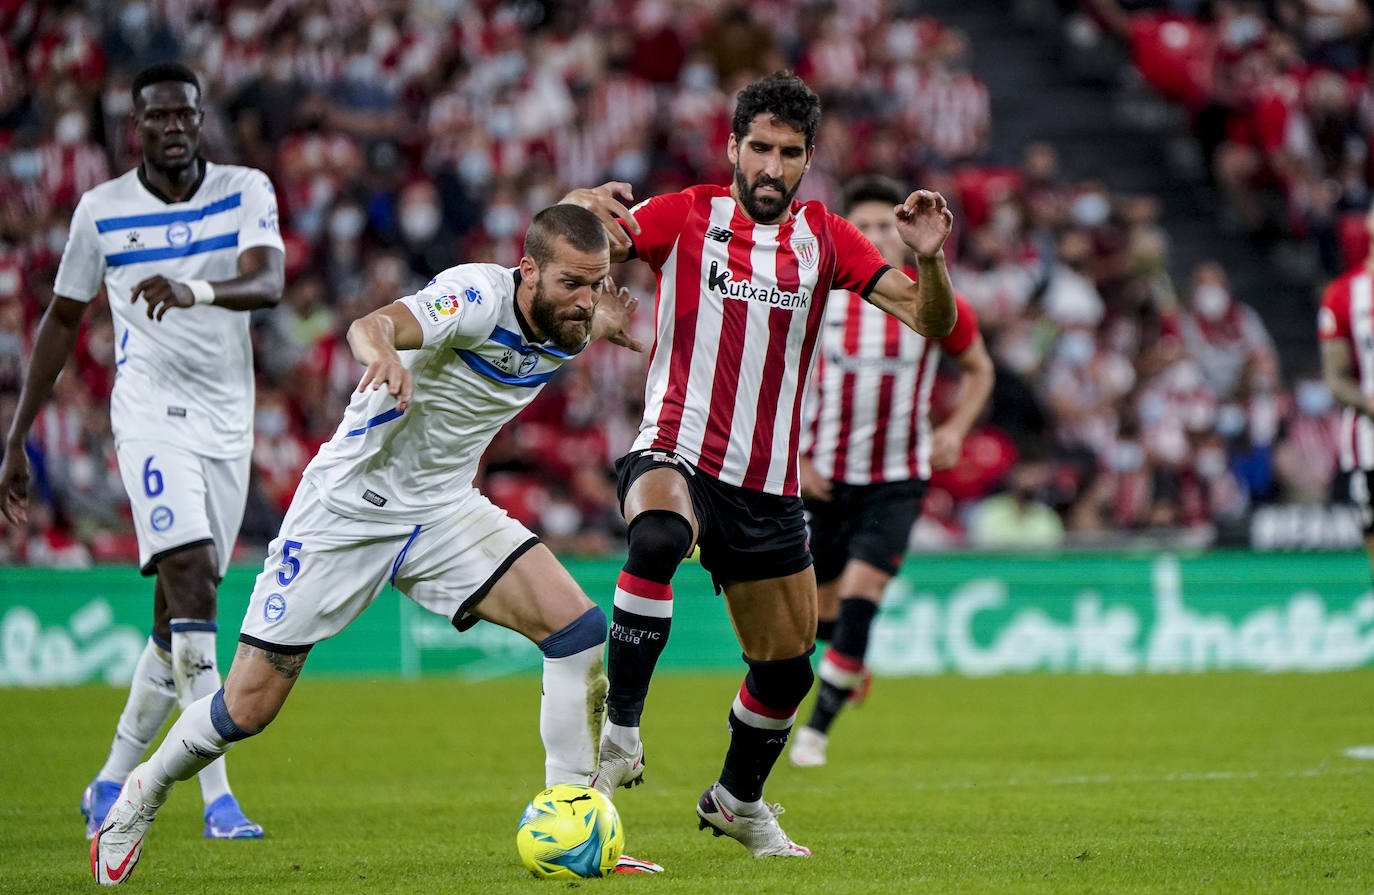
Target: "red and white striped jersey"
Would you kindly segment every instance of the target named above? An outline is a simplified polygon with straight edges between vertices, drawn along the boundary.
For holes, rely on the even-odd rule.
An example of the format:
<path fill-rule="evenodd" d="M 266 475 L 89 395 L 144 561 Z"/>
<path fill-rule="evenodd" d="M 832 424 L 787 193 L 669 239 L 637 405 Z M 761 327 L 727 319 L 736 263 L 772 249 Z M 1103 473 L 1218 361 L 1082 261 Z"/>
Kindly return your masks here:
<path fill-rule="evenodd" d="M 1321 340 L 1345 340 L 1349 346 L 1356 378 L 1364 396 L 1374 396 L 1374 274 L 1364 264 L 1333 281 L 1324 291 L 1318 318 L 1318 335 Z M 1340 433 L 1340 463 L 1343 470 L 1374 469 L 1374 420 L 1350 407 L 1344 407 Z"/>
<path fill-rule="evenodd" d="M 941 340 L 928 340 L 852 292 L 835 292 L 828 302 L 814 387 L 808 395 L 802 452 L 809 455 L 819 474 L 832 480 L 858 485 L 931 477 L 929 406 L 942 348 L 955 356 L 968 348 L 978 333 L 977 314 L 961 294 L 955 293 L 958 317 L 953 330 Z"/>
<path fill-rule="evenodd" d="M 804 391 L 809 379 L 826 298 L 833 288 L 868 293 L 888 267 L 872 244 L 853 225 L 818 202 L 793 203 L 789 220 L 777 225 L 758 224 L 745 215 L 725 187 L 700 185 L 647 200 L 633 210 L 642 232 L 634 238 L 634 255 L 648 263 L 657 276 L 656 334 L 646 383 L 644 419 L 632 449 L 672 450 L 721 482 L 774 494 L 799 494 L 798 452 Z"/>

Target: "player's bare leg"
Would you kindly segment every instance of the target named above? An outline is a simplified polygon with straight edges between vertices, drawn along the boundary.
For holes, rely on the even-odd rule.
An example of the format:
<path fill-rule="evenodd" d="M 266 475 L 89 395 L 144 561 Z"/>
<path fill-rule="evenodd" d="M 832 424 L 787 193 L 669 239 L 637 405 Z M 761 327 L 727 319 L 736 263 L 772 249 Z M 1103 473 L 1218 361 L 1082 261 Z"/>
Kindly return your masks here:
<path fill-rule="evenodd" d="M 92 875 L 100 884 L 113 885 L 126 881 L 139 859 L 147 830 L 176 782 L 188 779 L 227 752 L 234 743 L 260 732 L 279 713 L 303 666 L 308 652 L 273 652 L 241 643 L 223 688 L 187 706 L 153 755 L 131 772 L 91 846 Z"/>
<path fill-rule="evenodd" d="M 786 744 L 797 709 L 813 681 L 809 657 L 813 647 L 816 622 L 816 584 L 811 567 L 792 575 L 760 581 L 730 583 L 725 589 L 727 607 L 750 669 L 729 712 L 731 740 L 719 781 L 707 789 L 696 806 L 701 828 L 737 839 L 756 857 L 773 856 L 807 857 L 811 851 L 791 841 L 776 822 L 782 806 L 763 802 L 762 793 L 767 777 Z"/>
<path fill-rule="evenodd" d="M 633 482 L 626 495 L 625 514 L 628 524 L 628 557 L 617 581 L 608 649 L 609 690 L 607 701 L 607 722 L 601 744 L 600 765 L 594 785 L 610 799 L 618 787 L 629 787 L 642 782 L 645 764 L 640 725 L 651 677 L 669 636 L 672 612 L 671 578 L 696 541 L 698 526 L 684 474 L 675 468 L 665 466 L 648 470 Z"/>
<path fill-rule="evenodd" d="M 836 622 L 830 643 L 822 656 L 819 672 L 821 682 L 810 720 L 794 734 L 789 755 L 792 764 L 803 767 L 824 766 L 830 726 L 848 701 L 866 685 L 867 673 L 864 663 L 871 625 L 883 592 L 891 576 L 886 572 L 862 560 L 850 559 L 839 579 L 826 588 L 837 605 L 835 612 Z"/>
<path fill-rule="evenodd" d="M 547 548 L 539 543 L 519 557 L 479 603 L 469 610 L 475 616 L 523 634 L 544 652 L 540 729 L 546 752 L 545 786 L 563 783 L 588 784 L 596 771 L 597 747 L 604 716 L 606 684 L 602 654 L 606 636 L 606 619 Z"/>

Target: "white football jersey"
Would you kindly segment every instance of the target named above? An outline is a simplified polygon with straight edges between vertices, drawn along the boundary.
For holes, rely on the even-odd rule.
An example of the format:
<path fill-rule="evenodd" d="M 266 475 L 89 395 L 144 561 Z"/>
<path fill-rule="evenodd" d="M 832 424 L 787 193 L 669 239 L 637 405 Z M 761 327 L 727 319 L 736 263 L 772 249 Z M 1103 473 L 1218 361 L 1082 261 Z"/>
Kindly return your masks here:
<path fill-rule="evenodd" d="M 257 245 L 284 249 L 278 227 L 276 197 L 268 177 L 254 168 L 206 163 L 203 180 L 187 200 L 170 203 L 144 182 L 139 167 L 85 192 L 75 211 L 54 287 L 54 294 L 87 303 L 105 283 L 115 328 L 117 374 L 111 399 L 111 422 L 116 439 L 156 438 L 212 458 L 227 459 L 251 452 L 254 405 L 254 380 L 248 313 L 207 305 L 170 309 L 159 323 L 147 318 L 147 301 L 131 302 L 133 286 L 155 274 L 180 282 L 191 280 L 222 281 L 238 277 L 237 255 Z"/>
<path fill-rule="evenodd" d="M 423 525 L 451 514 L 454 500 L 473 482 L 481 456 L 499 428 L 529 404 L 570 355 L 547 343 L 529 341 L 515 304 L 519 270 L 475 262 L 446 269 L 417 294 L 399 299 L 419 321 L 423 331 L 423 347 L 399 352 L 404 363 L 413 373 L 412 403 L 401 413 L 386 386 L 354 393 L 339 428 L 305 470 L 304 476 L 316 483 L 326 506 L 339 515 Z"/>

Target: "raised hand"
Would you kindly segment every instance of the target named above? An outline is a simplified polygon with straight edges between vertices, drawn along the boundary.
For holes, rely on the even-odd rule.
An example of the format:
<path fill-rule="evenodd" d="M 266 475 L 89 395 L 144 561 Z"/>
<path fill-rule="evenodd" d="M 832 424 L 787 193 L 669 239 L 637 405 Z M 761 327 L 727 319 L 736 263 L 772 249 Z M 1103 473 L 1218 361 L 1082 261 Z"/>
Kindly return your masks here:
<path fill-rule="evenodd" d="M 156 275 L 142 280 L 133 289 L 129 300 L 136 303 L 141 297 L 148 302 L 147 313 L 148 318 L 160 321 L 165 313 L 173 307 L 187 308 L 195 305 L 195 298 L 188 287 L 183 284 L 160 275 Z"/>
<path fill-rule="evenodd" d="M 640 353 L 645 347 L 630 334 L 628 328 L 632 317 L 639 304 L 639 299 L 633 296 L 626 287 L 617 287 L 611 277 L 606 276 L 594 313 L 591 338 L 603 338 L 612 343 Z"/>
<path fill-rule="evenodd" d="M 919 256 L 928 257 L 937 255 L 952 230 L 953 216 L 943 196 L 937 192 L 926 190 L 917 190 L 911 194 L 903 204 L 895 207 L 898 231 L 904 243 Z"/>
<path fill-rule="evenodd" d="M 627 203 L 633 204 L 632 186 L 624 182 L 608 182 L 594 188 L 581 188 L 573 190 L 563 197 L 559 202 L 577 205 L 592 211 L 604 223 L 614 255 L 619 249 L 627 253 L 631 246 L 631 240 L 617 219 L 624 222 L 624 226 L 633 234 L 640 234 L 640 228 L 630 211 Z"/>

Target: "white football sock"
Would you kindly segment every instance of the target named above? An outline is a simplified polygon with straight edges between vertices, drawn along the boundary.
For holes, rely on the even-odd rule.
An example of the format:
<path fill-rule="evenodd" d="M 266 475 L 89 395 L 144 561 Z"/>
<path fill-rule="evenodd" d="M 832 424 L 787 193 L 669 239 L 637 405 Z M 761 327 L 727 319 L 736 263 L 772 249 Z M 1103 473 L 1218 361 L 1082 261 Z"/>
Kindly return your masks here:
<path fill-rule="evenodd" d="M 178 700 L 184 710 L 191 704 L 213 695 L 221 686 L 215 650 L 216 634 L 214 621 L 191 619 L 172 619 L 172 664 Z M 199 775 L 203 801 L 207 806 L 231 791 L 223 761 L 217 761 L 204 768 Z"/>
<path fill-rule="evenodd" d="M 607 686 L 603 660 L 604 642 L 566 657 L 543 659 L 543 695 L 540 713 L 540 731 L 546 752 L 546 787 L 561 783 L 589 784 L 597 769 L 597 760 Z"/>
<path fill-rule="evenodd" d="M 639 748 L 641 743 L 639 726 L 623 726 L 608 721 L 603 730 L 603 735 L 619 748 L 628 753 L 633 753 Z"/>
<path fill-rule="evenodd" d="M 171 656 L 150 637 L 139 658 L 133 676 L 127 701 L 119 720 L 106 762 L 97 774 L 96 779 L 122 783 L 142 757 L 176 705 L 177 699 L 172 671 Z"/>
<path fill-rule="evenodd" d="M 214 699 L 212 694 L 185 707 L 163 741 L 147 762 L 144 783 L 145 799 L 155 805 L 161 805 L 175 782 L 188 779 L 214 764 L 223 765 L 220 757 L 233 745 L 216 730 L 211 718 L 211 705 Z"/>

